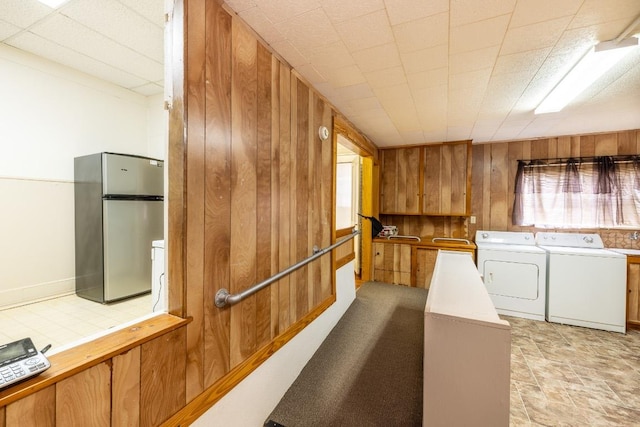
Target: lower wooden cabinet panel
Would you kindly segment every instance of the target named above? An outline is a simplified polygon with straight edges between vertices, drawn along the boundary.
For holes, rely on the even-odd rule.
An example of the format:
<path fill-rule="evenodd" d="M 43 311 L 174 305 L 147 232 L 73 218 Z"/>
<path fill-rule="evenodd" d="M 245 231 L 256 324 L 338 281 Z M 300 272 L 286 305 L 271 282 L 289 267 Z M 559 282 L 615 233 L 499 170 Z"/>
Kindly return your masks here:
<path fill-rule="evenodd" d="M 628 292 L 627 296 L 627 323 L 631 326 L 638 328 L 640 328 L 640 256 L 627 256 L 627 263 L 628 268 L 627 277 Z"/>
<path fill-rule="evenodd" d="M 374 271 L 373 280 L 388 283 L 429 289 L 430 284 L 439 248 L 435 246 L 421 246 L 413 244 L 378 242 L 374 242 L 373 248 L 374 252 Z M 470 252 L 475 260 L 475 248 L 460 248 L 444 247 L 448 250 Z"/>

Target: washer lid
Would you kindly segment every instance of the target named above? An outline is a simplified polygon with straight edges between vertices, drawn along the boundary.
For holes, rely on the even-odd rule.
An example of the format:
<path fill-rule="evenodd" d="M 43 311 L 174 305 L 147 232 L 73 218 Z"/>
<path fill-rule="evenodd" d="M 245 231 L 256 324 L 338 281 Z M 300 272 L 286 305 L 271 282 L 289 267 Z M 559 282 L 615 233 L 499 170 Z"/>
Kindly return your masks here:
<path fill-rule="evenodd" d="M 606 249 L 600 249 L 572 247 L 554 246 L 539 246 L 544 249 L 551 254 L 574 255 L 585 256 L 598 257 L 621 258 L 626 258 L 626 255 L 621 253 Z"/>

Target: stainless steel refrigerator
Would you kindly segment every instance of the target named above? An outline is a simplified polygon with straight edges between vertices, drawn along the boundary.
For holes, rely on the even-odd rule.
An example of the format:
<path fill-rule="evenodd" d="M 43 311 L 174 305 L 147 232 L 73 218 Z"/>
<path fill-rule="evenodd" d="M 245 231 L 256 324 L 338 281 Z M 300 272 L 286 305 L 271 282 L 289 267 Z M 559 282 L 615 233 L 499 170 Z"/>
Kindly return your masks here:
<path fill-rule="evenodd" d="M 163 161 L 151 158 L 104 152 L 75 158 L 74 165 L 76 295 L 102 303 L 108 303 L 151 291 L 151 259 L 152 241 L 163 239 L 163 205 L 164 183 Z"/>

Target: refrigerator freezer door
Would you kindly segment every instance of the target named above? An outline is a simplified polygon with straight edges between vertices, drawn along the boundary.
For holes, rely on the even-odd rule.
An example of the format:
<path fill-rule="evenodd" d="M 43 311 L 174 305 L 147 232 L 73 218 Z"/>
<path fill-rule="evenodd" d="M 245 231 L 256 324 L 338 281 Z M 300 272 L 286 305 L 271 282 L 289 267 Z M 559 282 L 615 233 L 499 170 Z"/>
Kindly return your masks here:
<path fill-rule="evenodd" d="M 115 154 L 103 153 L 103 166 L 102 170 L 103 176 L 103 195 L 111 195 L 162 196 L 164 192 L 163 183 L 163 162 L 159 160 Z"/>
<path fill-rule="evenodd" d="M 104 300 L 108 302 L 151 291 L 151 275 L 152 269 L 151 260 L 149 255 L 152 247 L 152 242 L 163 238 L 163 201 L 128 200 L 104 200 L 103 205 L 104 253 Z"/>

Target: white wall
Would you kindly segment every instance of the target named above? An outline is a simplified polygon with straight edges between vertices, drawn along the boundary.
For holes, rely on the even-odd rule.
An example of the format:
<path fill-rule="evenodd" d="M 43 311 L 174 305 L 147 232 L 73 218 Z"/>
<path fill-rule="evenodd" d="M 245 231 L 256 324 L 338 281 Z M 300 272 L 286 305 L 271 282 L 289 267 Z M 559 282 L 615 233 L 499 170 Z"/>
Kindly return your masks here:
<path fill-rule="evenodd" d="M 351 261 L 336 272 L 336 283 L 337 301 L 321 315 L 253 372 L 197 420 L 192 425 L 196 427 L 214 427 L 218 426 L 253 427 L 262 425 L 318 348 L 349 307 L 355 298 L 355 290 L 354 265 Z"/>
<path fill-rule="evenodd" d="M 166 145 L 166 117 L 162 109 L 162 95 L 148 98 L 79 72 L 0 43 L 0 86 L 2 90 L 0 107 L 0 232 L 2 238 L 0 246 L 0 307 L 74 291 L 74 247 L 73 160 L 76 156 L 104 151 L 119 152 L 163 158 Z"/>

